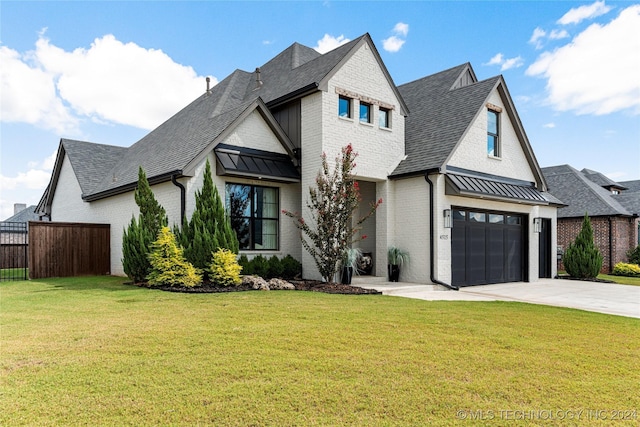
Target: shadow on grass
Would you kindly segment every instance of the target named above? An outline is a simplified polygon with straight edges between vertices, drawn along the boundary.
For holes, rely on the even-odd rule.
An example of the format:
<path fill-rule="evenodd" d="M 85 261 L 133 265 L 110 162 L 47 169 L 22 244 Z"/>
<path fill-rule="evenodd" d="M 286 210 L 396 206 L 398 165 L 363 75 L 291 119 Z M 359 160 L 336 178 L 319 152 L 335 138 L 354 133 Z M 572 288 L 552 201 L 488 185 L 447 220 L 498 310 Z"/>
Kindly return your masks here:
<path fill-rule="evenodd" d="M 128 278 L 124 277 L 110 276 L 83 276 L 81 277 L 51 278 L 43 279 L 34 279 L 33 281 L 44 283 L 51 286 L 51 290 L 89 291 L 90 290 L 113 291 L 121 292 L 130 290 L 132 291 L 140 288 L 132 285 Z M 45 292 L 48 290 L 43 290 L 40 292 Z"/>

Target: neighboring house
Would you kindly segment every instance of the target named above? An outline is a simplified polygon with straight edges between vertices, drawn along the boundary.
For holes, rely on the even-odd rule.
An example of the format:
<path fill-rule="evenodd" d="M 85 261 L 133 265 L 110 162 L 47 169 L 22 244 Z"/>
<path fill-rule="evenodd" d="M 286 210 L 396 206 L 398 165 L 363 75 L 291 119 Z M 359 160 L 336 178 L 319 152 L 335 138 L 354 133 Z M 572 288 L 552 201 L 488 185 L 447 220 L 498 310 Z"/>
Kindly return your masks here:
<path fill-rule="evenodd" d="M 383 203 L 362 230 L 369 237 L 359 243 L 364 252 L 372 252 L 375 276 L 386 276 L 386 250 L 392 244 L 410 252 L 412 262 L 403 268 L 401 280 L 420 283 L 439 282 L 458 285 L 534 280 L 555 275 L 556 206 L 561 203 L 546 192 L 546 184 L 501 75 L 479 83 L 469 63 L 396 87 L 368 33 L 350 42 L 322 55 L 312 49 L 295 43 L 252 73 L 237 70 L 183 109 L 128 149 L 62 139 L 51 181 L 37 209 L 55 221 L 111 223 L 112 274 L 122 274 L 122 231 L 138 211 L 133 196 L 139 165 L 145 170 L 157 200 L 165 207 L 171 224 L 193 214 L 195 191 L 202 187 L 202 174 L 207 158 L 215 168 L 214 182 L 224 199 L 240 241 L 241 252 L 250 256 L 292 255 L 303 262 L 304 277 L 319 278 L 314 262 L 302 247 L 294 221 L 280 213 L 284 209 L 310 216 L 306 205 L 309 187 L 314 186 L 324 152 L 331 162 L 349 142 L 359 154 L 355 171 L 361 189 L 363 213 L 370 203 L 382 197 Z M 534 233 L 533 220 L 540 222 L 544 232 Z"/>
<path fill-rule="evenodd" d="M 27 225 L 29 221 L 39 221 L 39 216 L 35 213 L 36 205 L 32 205 L 28 207 L 24 204 L 16 203 L 14 206 L 14 215 L 1 222 L 0 223 L 0 244 L 23 244 L 28 243 Z"/>
<path fill-rule="evenodd" d="M 564 248 L 575 240 L 581 228 L 585 213 L 589 215 L 594 233 L 594 240 L 603 257 L 602 273 L 610 273 L 617 262 L 628 262 L 626 252 L 638 245 L 638 216 L 640 212 L 640 181 L 616 182 L 596 171 L 585 169 L 579 171 L 568 165 L 542 168 L 552 194 L 563 201 L 567 206 L 558 209 L 558 246 Z"/>

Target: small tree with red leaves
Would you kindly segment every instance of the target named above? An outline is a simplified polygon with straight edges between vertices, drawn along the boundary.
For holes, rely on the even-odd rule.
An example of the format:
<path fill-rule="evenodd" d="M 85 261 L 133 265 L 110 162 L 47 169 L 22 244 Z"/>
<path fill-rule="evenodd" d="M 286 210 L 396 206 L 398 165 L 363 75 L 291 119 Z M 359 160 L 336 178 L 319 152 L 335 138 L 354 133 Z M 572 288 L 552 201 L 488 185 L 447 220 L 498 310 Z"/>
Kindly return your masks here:
<path fill-rule="evenodd" d="M 361 199 L 358 184 L 353 175 L 357 153 L 353 152 L 353 148 L 350 144 L 341 149 L 341 155 L 336 158 L 336 165 L 333 171 L 329 170 L 326 154 L 322 154 L 322 167 L 316 178 L 316 188 L 310 187 L 309 192 L 310 198 L 306 205 L 311 212 L 311 221 L 307 221 L 298 213 L 283 210 L 284 214 L 296 220 L 295 224 L 301 231 L 301 238 L 303 246 L 313 258 L 324 281 L 331 282 L 340 268 L 341 258 L 345 250 L 354 243 L 366 237 L 358 235 L 363 223 L 371 216 L 382 202 L 382 198 L 372 204 L 366 215 L 353 222 Z"/>

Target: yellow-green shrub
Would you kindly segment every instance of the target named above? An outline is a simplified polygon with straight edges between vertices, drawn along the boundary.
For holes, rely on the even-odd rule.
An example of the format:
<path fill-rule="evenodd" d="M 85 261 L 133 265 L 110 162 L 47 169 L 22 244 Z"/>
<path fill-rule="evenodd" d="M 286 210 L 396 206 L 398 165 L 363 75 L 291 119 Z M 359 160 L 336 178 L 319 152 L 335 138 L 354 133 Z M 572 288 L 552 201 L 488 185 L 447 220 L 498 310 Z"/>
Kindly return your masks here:
<path fill-rule="evenodd" d="M 211 254 L 213 258 L 209 271 L 209 278 L 213 283 L 224 286 L 237 285 L 241 283 L 240 274 L 242 267 L 238 264 L 235 254 L 227 249 L 221 248 Z"/>
<path fill-rule="evenodd" d="M 164 226 L 160 231 L 157 239 L 152 245 L 152 251 L 149 256 L 151 267 L 151 272 L 147 277 L 149 285 L 155 286 L 159 286 L 163 285 L 193 287 L 201 284 L 202 278 L 200 271 L 191 264 L 185 260 L 182 247 L 177 244 L 175 237 L 168 227 Z"/>
<path fill-rule="evenodd" d="M 613 275 L 633 277 L 640 277 L 640 266 L 633 264 L 624 263 L 620 262 L 615 265 L 612 273 Z"/>

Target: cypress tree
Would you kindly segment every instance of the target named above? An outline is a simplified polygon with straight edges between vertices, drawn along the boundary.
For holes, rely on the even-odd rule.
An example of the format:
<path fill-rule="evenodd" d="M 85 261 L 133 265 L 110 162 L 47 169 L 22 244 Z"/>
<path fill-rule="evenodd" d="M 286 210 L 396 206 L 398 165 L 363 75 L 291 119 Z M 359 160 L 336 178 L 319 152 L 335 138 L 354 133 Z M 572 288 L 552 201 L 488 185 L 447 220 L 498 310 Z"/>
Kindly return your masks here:
<path fill-rule="evenodd" d="M 207 159 L 204 172 L 202 189 L 195 192 L 195 208 L 190 221 L 184 221 L 182 231 L 178 233 L 180 242 L 184 248 L 184 254 L 187 260 L 197 268 L 206 271 L 211 264 L 213 253 L 221 248 L 227 249 L 234 253 L 238 253 L 239 244 L 235 233 L 231 227 L 229 219 L 225 212 L 223 204 L 217 189 L 213 183 L 210 163 Z"/>
<path fill-rule="evenodd" d="M 603 262 L 603 258 L 593 240 L 593 232 L 588 215 L 585 213 L 581 230 L 576 238 L 575 242 L 569 243 L 564 255 L 563 261 L 566 271 L 570 276 L 578 278 L 595 278 L 599 273 Z"/>
<path fill-rule="evenodd" d="M 152 244 L 156 239 L 161 228 L 167 225 L 168 221 L 165 210 L 156 200 L 148 182 L 145 173 L 141 167 L 139 169 L 138 184 L 134 194 L 135 200 L 140 209 L 140 213 L 138 221 L 133 217 L 127 229 L 123 231 L 123 257 L 122 261 L 125 274 L 135 282 L 143 282 L 152 269 L 148 257 Z"/>

